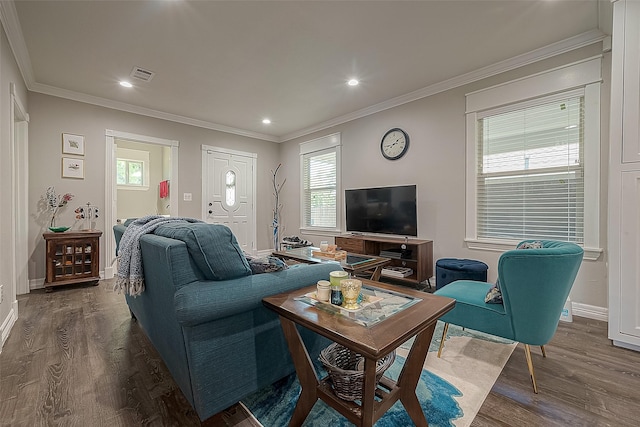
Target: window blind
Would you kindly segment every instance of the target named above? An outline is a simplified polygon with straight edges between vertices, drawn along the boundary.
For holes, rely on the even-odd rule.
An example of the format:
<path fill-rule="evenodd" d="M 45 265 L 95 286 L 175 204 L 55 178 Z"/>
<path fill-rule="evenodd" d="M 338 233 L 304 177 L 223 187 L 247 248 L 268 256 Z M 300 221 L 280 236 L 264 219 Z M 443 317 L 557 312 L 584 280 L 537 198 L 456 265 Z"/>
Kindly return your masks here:
<path fill-rule="evenodd" d="M 312 152 L 302 155 L 303 181 L 303 214 L 304 226 L 309 227 L 335 228 L 337 224 L 337 147 Z"/>
<path fill-rule="evenodd" d="M 551 101 L 524 107 L 515 106 L 509 111 L 502 110 L 495 114 L 488 112 L 478 120 L 477 209 L 477 232 L 479 238 L 500 239 L 523 239 L 527 238 L 559 240 L 584 243 L 584 96 L 556 97 Z"/>

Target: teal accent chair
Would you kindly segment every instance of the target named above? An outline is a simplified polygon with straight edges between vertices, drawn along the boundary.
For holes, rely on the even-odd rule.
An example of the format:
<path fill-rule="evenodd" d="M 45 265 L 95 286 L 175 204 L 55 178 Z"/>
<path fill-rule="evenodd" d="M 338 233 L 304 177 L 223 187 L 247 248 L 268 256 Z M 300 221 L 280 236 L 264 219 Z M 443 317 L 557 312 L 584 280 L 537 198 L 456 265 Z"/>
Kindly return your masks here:
<path fill-rule="evenodd" d="M 440 318 L 445 324 L 438 354 L 440 358 L 445 341 L 449 323 L 474 330 L 523 343 L 534 392 L 538 393 L 531 356 L 530 345 L 541 346 L 543 357 L 547 357 L 543 346 L 550 341 L 556 331 L 560 316 L 581 264 L 583 256 L 583 249 L 574 243 L 544 240 L 536 240 L 542 242 L 542 248 L 510 250 L 500 256 L 498 264 L 498 276 L 504 304 L 489 304 L 484 302 L 485 296 L 493 285 L 489 283 L 466 280 L 455 281 L 435 292 L 435 294 L 456 299 L 456 304 L 453 309 Z M 519 244 L 530 242 L 535 240 L 526 240 Z"/>

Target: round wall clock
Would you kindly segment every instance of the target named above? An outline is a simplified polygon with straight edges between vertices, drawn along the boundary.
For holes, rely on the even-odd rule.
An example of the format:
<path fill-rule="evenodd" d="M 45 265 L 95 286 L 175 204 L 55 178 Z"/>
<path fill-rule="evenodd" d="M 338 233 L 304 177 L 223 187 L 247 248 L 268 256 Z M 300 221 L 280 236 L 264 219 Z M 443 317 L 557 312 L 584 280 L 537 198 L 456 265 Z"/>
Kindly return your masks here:
<path fill-rule="evenodd" d="M 393 160 L 401 158 L 407 151 L 409 147 L 409 137 L 406 132 L 399 128 L 393 128 L 386 132 L 381 141 L 380 149 L 382 154 L 386 159 Z"/>

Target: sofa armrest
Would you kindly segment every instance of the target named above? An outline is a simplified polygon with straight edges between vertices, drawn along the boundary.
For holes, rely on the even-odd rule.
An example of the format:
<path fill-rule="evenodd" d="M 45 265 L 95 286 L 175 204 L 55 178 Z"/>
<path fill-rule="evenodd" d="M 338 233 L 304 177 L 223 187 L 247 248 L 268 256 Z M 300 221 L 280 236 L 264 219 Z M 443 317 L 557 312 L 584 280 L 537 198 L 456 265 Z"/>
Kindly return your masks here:
<path fill-rule="evenodd" d="M 176 291 L 174 298 L 177 320 L 184 326 L 191 326 L 230 316 L 262 307 L 262 298 L 269 296 L 301 288 L 315 284 L 319 280 L 328 280 L 330 272 L 342 269 L 338 264 L 318 264 L 300 265 L 278 272 L 252 275 L 230 280 L 220 281 L 197 281 L 184 286 Z"/>

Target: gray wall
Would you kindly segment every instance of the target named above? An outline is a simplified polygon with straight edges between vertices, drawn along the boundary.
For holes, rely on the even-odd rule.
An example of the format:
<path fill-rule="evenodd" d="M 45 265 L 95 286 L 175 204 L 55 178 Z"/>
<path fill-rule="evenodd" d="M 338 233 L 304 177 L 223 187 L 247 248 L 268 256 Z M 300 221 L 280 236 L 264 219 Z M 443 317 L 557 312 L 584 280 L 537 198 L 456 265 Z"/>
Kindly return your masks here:
<path fill-rule="evenodd" d="M 445 257 L 469 258 L 482 260 L 490 266 L 489 279 L 495 281 L 499 253 L 467 249 L 464 241 L 465 230 L 465 94 L 477 90 L 553 68 L 602 53 L 600 46 L 595 45 L 500 75 L 450 90 L 319 132 L 284 143 L 282 148 L 283 178 L 288 179 L 283 196 L 282 222 L 284 235 L 299 234 L 299 143 L 340 131 L 342 138 L 342 189 L 416 183 L 418 187 L 418 238 L 434 240 L 434 259 Z M 596 261 L 584 261 L 571 295 L 573 302 L 602 308 L 607 307 L 606 253 Z M 603 60 L 602 110 L 600 237 L 600 247 L 606 248 L 608 149 L 609 84 L 610 53 Z M 379 151 L 380 139 L 392 127 L 402 127 L 411 137 L 409 153 L 397 161 L 384 160 Z M 306 239 L 319 243 L 323 236 L 305 235 Z"/>
<path fill-rule="evenodd" d="M 279 162 L 279 148 L 277 144 L 254 139 L 166 121 L 36 93 L 29 93 L 29 112 L 31 116 L 30 135 L 30 155 L 29 208 L 34 210 L 30 218 L 29 239 L 29 250 L 30 256 L 29 279 L 40 281 L 44 278 L 44 244 L 42 233 L 46 230 L 47 219 L 38 214 L 37 208 L 39 199 L 49 185 L 53 185 L 59 193 L 71 192 L 76 197 L 60 215 L 59 224 L 74 224 L 74 208 L 89 201 L 99 207 L 104 213 L 105 193 L 105 130 L 107 129 L 179 141 L 179 188 L 171 188 L 179 194 L 178 212 L 180 216 L 201 218 L 201 148 L 202 144 L 248 152 L 257 153 L 258 164 L 257 209 L 258 237 L 257 249 L 266 249 L 270 247 L 272 207 L 272 194 L 270 182 L 270 170 L 275 168 Z M 61 179 L 61 135 L 65 132 L 85 135 L 85 180 Z M 101 271 L 105 266 L 105 259 L 111 260 L 114 254 L 105 254 L 103 249 L 101 253 Z M 112 226 L 104 223 L 104 215 L 97 220 L 97 228 L 101 230 Z M 187 202 L 182 200 L 184 191 L 192 193 L 194 200 Z M 104 249 L 104 240 L 100 245 Z"/>

